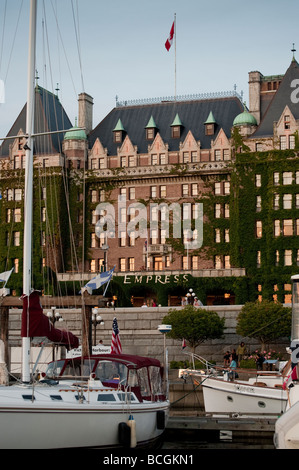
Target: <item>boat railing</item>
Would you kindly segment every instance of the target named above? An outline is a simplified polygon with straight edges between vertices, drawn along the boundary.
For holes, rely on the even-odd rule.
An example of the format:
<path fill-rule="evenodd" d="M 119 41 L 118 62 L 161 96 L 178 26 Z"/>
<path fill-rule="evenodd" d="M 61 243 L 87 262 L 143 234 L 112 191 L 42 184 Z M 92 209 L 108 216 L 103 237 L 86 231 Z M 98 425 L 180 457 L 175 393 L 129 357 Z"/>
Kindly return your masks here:
<path fill-rule="evenodd" d="M 188 352 L 184 352 L 183 354 L 188 355 L 191 357 L 192 366 L 194 370 L 196 369 L 195 365 L 195 361 L 198 361 L 203 364 L 204 368 L 208 369 L 215 368 L 215 364 L 212 363 L 207 360 L 201 356 L 197 354 Z"/>

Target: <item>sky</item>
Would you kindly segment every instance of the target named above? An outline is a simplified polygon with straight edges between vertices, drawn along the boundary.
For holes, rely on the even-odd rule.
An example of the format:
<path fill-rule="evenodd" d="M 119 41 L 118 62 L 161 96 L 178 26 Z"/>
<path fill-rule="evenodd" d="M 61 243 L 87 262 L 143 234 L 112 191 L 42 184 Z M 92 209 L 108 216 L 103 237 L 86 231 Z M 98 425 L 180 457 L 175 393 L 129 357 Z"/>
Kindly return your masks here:
<path fill-rule="evenodd" d="M 174 96 L 176 90 L 177 95 L 185 95 L 233 90 L 235 85 L 237 92 L 242 93 L 248 106 L 248 73 L 256 69 L 264 75 L 284 74 L 291 62 L 293 43 L 298 47 L 295 57 L 299 62 L 299 0 L 249 0 L 215 0 L 211 2 L 200 0 L 114 0 L 110 2 L 102 0 L 38 0 L 36 65 L 39 85 L 53 92 L 59 87 L 58 95 L 73 125 L 78 114 L 78 94 L 84 91 L 94 98 L 93 127 L 97 125 L 115 106 L 116 96 L 121 101 Z M 29 0 L 0 0 L 0 86 L 4 83 L 5 98 L 0 105 L 0 137 L 5 137 L 25 103 L 27 94 L 27 69 L 29 14 Z M 176 49 L 173 43 L 169 53 L 164 46 L 176 14 Z"/>

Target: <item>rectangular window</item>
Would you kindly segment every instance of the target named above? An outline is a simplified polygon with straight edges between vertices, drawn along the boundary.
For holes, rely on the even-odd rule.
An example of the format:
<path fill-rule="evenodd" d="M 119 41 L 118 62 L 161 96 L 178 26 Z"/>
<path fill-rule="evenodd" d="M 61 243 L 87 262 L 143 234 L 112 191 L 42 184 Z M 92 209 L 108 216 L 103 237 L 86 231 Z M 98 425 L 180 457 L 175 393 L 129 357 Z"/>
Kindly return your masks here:
<path fill-rule="evenodd" d="M 284 194 L 283 197 L 283 209 L 291 209 L 292 207 L 292 195 L 290 194 Z"/>
<path fill-rule="evenodd" d="M 215 203 L 215 218 L 221 218 L 221 204 L 217 203 L 216 205 Z"/>
<path fill-rule="evenodd" d="M 273 209 L 275 210 L 279 210 L 279 196 L 280 198 L 279 194 L 275 193 L 277 194 L 274 194 L 273 201 Z"/>
<path fill-rule="evenodd" d="M 230 259 L 230 255 L 225 255 L 224 258 L 224 267 L 225 269 L 229 269 L 231 268 Z"/>
<path fill-rule="evenodd" d="M 120 258 L 119 261 L 119 269 L 121 272 L 125 272 L 126 270 L 126 259 L 124 258 Z"/>
<path fill-rule="evenodd" d="M 280 148 L 281 150 L 285 150 L 287 147 L 287 139 L 285 135 L 281 135 L 283 136 L 280 136 Z"/>
<path fill-rule="evenodd" d="M 157 196 L 157 190 L 156 186 L 152 186 L 150 189 L 150 194 L 152 198 L 156 198 Z"/>
<path fill-rule="evenodd" d="M 256 196 L 256 212 L 260 212 L 261 210 L 261 196 L 257 195 L 259 196 Z"/>
<path fill-rule="evenodd" d="M 257 251 L 257 268 L 260 268 L 261 266 L 261 251 Z"/>
<path fill-rule="evenodd" d="M 215 182 L 214 189 L 215 195 L 220 195 L 221 193 L 221 183 L 219 182 Z"/>
<path fill-rule="evenodd" d="M 284 250 L 284 265 L 287 266 L 291 266 L 292 264 L 292 250 Z"/>
<path fill-rule="evenodd" d="M 225 161 L 230 160 L 230 150 L 228 149 L 224 149 L 223 152 L 223 157 Z"/>
<path fill-rule="evenodd" d="M 129 271 L 135 271 L 135 259 L 132 257 L 130 257 L 129 260 Z"/>
<path fill-rule="evenodd" d="M 197 196 L 198 194 L 198 184 L 196 183 L 192 183 L 191 188 L 191 195 L 193 196 Z"/>
<path fill-rule="evenodd" d="M 280 177 L 279 172 L 274 172 L 273 175 L 273 183 L 275 186 L 279 185 Z"/>
<path fill-rule="evenodd" d="M 261 238 L 262 236 L 262 221 L 258 220 L 257 222 L 256 220 L 256 236 L 257 238 Z"/>
<path fill-rule="evenodd" d="M 187 184 L 183 184 L 182 187 L 182 196 L 188 196 L 189 194 L 189 185 Z"/>
<path fill-rule="evenodd" d="M 164 185 L 160 187 L 160 197 L 166 197 L 167 195 L 166 186 Z"/>
<path fill-rule="evenodd" d="M 280 220 L 274 220 L 274 236 L 276 237 L 280 236 L 281 232 L 280 225 Z"/>
<path fill-rule="evenodd" d="M 261 174 L 256 174 L 255 177 L 255 183 L 256 187 L 261 187 Z"/>
<path fill-rule="evenodd" d="M 293 234 L 293 220 L 291 219 L 284 219 L 283 222 L 283 235 L 286 236 L 292 236 Z"/>
<path fill-rule="evenodd" d="M 198 162 L 198 158 L 197 153 L 196 151 L 192 151 L 191 154 L 191 159 L 192 163 Z"/>
<path fill-rule="evenodd" d="M 130 189 L 129 187 L 129 198 L 130 200 L 134 200 L 135 198 L 135 187 L 131 187 Z"/>
<path fill-rule="evenodd" d="M 215 161 L 221 161 L 222 157 L 221 159 L 221 150 L 215 150 Z"/>
<path fill-rule="evenodd" d="M 293 179 L 292 172 L 283 172 L 283 185 L 287 185 L 292 184 Z"/>
<path fill-rule="evenodd" d="M 295 137 L 294 135 L 290 135 L 289 138 L 289 147 L 290 149 L 294 149 L 295 147 Z"/>
<path fill-rule="evenodd" d="M 196 270 L 200 269 L 197 267 L 199 266 L 198 261 L 198 256 L 192 256 L 191 260 L 192 264 L 192 270 Z"/>
<path fill-rule="evenodd" d="M 230 183 L 229 181 L 225 181 L 224 184 L 224 193 L 225 195 L 229 195 L 230 193 Z"/>
<path fill-rule="evenodd" d="M 120 246 L 122 247 L 126 246 L 126 233 L 125 231 L 121 231 L 120 234 Z"/>
<path fill-rule="evenodd" d="M 156 154 L 152 154 L 151 157 L 151 164 L 153 165 L 157 165 L 158 163 L 158 155 Z"/>
<path fill-rule="evenodd" d="M 183 163 L 189 163 L 189 152 L 183 152 Z"/>

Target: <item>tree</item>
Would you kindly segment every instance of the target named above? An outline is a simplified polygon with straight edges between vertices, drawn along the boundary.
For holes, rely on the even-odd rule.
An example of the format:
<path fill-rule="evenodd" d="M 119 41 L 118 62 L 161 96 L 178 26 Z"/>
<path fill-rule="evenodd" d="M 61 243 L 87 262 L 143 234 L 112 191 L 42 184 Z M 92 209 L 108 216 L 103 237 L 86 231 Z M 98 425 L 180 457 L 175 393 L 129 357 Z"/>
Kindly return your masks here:
<path fill-rule="evenodd" d="M 194 353 L 197 346 L 205 341 L 209 339 L 214 339 L 223 337 L 225 319 L 218 316 L 217 312 L 195 307 L 191 305 L 187 305 L 181 310 L 176 310 L 170 309 L 168 315 L 163 318 L 163 323 L 172 325 L 172 330 L 166 335 L 169 337 L 174 339 L 185 340 Z"/>
<path fill-rule="evenodd" d="M 263 300 L 262 302 L 259 301 L 246 303 L 242 308 L 237 318 L 237 322 L 236 333 L 244 337 L 255 338 L 261 343 L 261 348 L 264 349 L 265 345 L 279 338 L 289 337 L 291 333 L 291 323 L 292 309 L 289 307 L 285 307 L 280 303 L 267 300 Z"/>

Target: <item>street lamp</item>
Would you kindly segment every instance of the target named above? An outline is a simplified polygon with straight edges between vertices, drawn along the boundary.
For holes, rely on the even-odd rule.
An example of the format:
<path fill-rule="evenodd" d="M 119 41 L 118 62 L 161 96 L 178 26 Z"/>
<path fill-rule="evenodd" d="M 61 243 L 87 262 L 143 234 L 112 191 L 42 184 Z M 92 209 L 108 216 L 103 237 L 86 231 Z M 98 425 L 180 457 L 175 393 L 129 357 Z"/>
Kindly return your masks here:
<path fill-rule="evenodd" d="M 51 309 L 51 311 L 47 312 L 47 316 L 53 325 L 54 326 L 57 320 L 58 321 L 63 321 L 63 318 L 61 314 L 57 311 L 55 306 L 52 306 Z"/>
<path fill-rule="evenodd" d="M 97 325 L 104 325 L 104 322 L 102 318 L 98 313 L 98 308 L 96 307 L 92 309 L 92 323 L 94 326 L 94 347 L 96 344 L 96 331 Z"/>
<path fill-rule="evenodd" d="M 188 304 L 193 304 L 194 300 L 195 294 L 192 288 L 191 287 L 186 295 Z"/>

